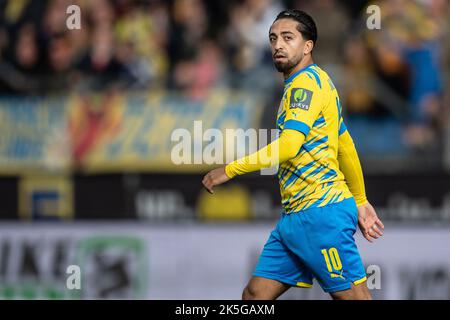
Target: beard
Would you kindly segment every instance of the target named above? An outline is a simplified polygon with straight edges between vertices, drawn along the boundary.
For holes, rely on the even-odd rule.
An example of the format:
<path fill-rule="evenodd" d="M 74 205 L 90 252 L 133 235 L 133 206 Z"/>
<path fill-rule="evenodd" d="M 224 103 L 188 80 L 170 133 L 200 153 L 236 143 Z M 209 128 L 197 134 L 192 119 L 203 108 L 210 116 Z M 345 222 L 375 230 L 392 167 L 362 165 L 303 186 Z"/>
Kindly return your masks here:
<path fill-rule="evenodd" d="M 278 72 L 285 73 L 287 73 L 301 62 L 301 58 L 297 60 L 288 59 L 288 60 L 284 62 L 278 61 L 273 60 L 274 65 Z"/>

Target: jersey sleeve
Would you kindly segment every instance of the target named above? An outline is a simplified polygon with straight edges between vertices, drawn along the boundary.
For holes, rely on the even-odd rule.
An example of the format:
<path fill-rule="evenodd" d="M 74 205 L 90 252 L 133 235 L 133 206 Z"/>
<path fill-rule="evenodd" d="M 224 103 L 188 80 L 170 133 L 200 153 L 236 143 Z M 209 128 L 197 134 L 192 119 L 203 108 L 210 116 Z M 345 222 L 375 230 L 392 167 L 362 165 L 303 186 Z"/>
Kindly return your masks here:
<path fill-rule="evenodd" d="M 290 129 L 300 131 L 306 136 L 307 136 L 313 124 L 322 110 L 323 106 L 323 93 L 321 89 L 318 85 L 315 80 L 309 78 L 305 73 L 293 82 L 287 92 L 284 103 L 284 107 L 286 114 L 283 129 Z"/>
<path fill-rule="evenodd" d="M 339 97 L 336 97 L 336 102 L 338 110 L 339 125 L 338 130 L 338 134 L 339 136 L 346 132 L 347 130 L 347 128 L 343 119 L 342 112 L 342 105 L 341 105 Z"/>
<path fill-rule="evenodd" d="M 339 127 L 338 134 L 339 136 L 346 132 L 347 130 L 347 128 L 343 120 L 343 118 L 344 117 L 340 116 L 339 121 Z"/>
<path fill-rule="evenodd" d="M 247 173 L 270 167 L 284 162 L 296 156 L 297 153 L 304 141 L 305 137 L 302 133 L 294 130 L 287 130 L 282 132 L 280 137 L 261 149 L 254 153 L 229 163 L 225 168 L 226 175 L 230 178 Z"/>
<path fill-rule="evenodd" d="M 358 206 L 368 203 L 367 197 L 366 196 L 364 180 L 362 169 L 356 149 L 352 138 L 347 130 L 343 132 L 343 134 L 339 135 L 338 144 L 338 158 L 340 169 L 344 175 L 345 179 L 350 191 L 353 195 Z"/>

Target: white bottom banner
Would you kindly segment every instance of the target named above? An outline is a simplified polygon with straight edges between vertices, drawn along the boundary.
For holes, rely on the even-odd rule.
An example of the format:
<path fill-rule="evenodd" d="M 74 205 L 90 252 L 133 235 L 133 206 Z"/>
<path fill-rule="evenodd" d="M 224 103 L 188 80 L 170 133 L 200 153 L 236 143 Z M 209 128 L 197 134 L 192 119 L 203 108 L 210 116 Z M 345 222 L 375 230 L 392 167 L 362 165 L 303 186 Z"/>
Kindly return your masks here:
<path fill-rule="evenodd" d="M 0 299 L 240 299 L 242 291 L 250 278 L 264 244 L 275 224 L 200 224 L 152 225 L 145 223 L 122 223 L 99 222 L 93 223 L 0 224 Z M 358 231 L 356 235 L 357 243 L 368 274 L 368 284 L 374 299 L 450 299 L 450 233 L 448 228 L 395 227 L 387 225 L 383 237 L 372 243 L 367 242 Z M 291 288 L 280 299 L 329 299 L 315 280 L 313 289 Z"/>

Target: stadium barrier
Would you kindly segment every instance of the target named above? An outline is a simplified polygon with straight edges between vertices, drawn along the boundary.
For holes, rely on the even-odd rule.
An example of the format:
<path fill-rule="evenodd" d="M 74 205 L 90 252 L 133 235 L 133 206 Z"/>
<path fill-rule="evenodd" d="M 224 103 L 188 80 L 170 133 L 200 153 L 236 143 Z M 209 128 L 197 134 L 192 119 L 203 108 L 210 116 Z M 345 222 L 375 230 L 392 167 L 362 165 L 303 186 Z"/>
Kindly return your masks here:
<path fill-rule="evenodd" d="M 241 221 L 239 222 L 276 220 L 281 210 L 279 189 L 276 176 L 262 176 L 255 174 L 239 177 L 231 182 L 218 187 L 214 195 L 207 194 L 201 183 L 204 174 L 97 174 L 93 175 L 77 174 L 75 175 L 25 175 L 21 177 L 3 177 L 0 181 L 0 191 L 3 197 L 0 207 L 0 219 L 53 220 L 134 219 L 144 221 Z M 450 225 L 450 175 L 368 175 L 364 177 L 369 200 L 374 205 L 384 222 L 399 222 L 409 225 Z"/>

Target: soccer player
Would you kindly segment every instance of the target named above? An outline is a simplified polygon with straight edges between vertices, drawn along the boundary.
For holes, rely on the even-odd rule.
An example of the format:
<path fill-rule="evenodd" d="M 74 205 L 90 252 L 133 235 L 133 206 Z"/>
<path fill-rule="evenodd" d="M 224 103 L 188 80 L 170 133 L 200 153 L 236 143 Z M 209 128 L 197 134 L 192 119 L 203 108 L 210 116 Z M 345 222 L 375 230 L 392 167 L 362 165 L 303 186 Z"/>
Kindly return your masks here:
<path fill-rule="evenodd" d="M 370 242 L 382 235 L 384 226 L 366 197 L 362 170 L 353 141 L 344 123 L 338 93 L 327 73 L 313 62 L 312 52 L 317 39 L 317 31 L 315 23 L 309 15 L 300 10 L 285 10 L 277 16 L 269 31 L 269 39 L 275 68 L 284 75 L 284 92 L 278 113 L 276 125 L 280 133 L 279 138 L 252 154 L 209 172 L 203 179 L 204 186 L 212 194 L 214 186 L 221 184 L 239 175 L 269 167 L 274 164 L 279 164 L 278 175 L 282 200 L 283 211 L 279 220 L 264 247 L 253 275 L 243 292 L 243 299 L 276 299 L 291 287 L 311 287 L 315 277 L 325 292 L 330 293 L 333 299 L 372 299 L 366 284 L 366 273 L 354 239 L 357 224 L 365 237 Z M 261 161 L 268 157 L 271 161 Z"/>

